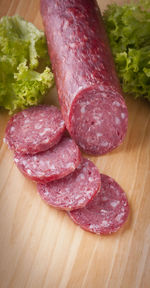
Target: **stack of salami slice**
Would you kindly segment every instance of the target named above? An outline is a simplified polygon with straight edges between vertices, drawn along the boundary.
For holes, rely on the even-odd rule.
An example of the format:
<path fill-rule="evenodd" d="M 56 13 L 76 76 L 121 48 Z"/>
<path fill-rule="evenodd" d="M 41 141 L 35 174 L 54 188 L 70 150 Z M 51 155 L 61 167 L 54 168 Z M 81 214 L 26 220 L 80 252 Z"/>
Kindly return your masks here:
<path fill-rule="evenodd" d="M 68 214 L 72 220 L 84 229 L 97 234 L 108 234 L 117 231 L 127 219 L 129 210 L 127 198 L 121 187 L 111 178 L 105 175 L 101 175 L 96 167 L 90 160 L 83 158 L 77 145 L 67 134 L 65 128 L 65 124 L 60 111 L 56 107 L 43 105 L 30 108 L 15 114 L 9 121 L 6 130 L 5 140 L 9 146 L 14 152 L 14 161 L 21 172 L 27 177 L 37 182 L 37 189 L 42 199 L 51 206 L 68 211 Z"/>

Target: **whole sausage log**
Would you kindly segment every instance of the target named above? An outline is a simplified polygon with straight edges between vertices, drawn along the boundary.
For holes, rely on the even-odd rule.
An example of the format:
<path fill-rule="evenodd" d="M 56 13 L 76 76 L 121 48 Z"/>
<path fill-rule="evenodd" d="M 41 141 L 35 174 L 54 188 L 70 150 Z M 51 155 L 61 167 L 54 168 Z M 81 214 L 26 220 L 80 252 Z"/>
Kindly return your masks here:
<path fill-rule="evenodd" d="M 122 143 L 127 130 L 128 115 L 126 105 L 121 92 L 120 85 L 116 73 L 113 60 L 99 8 L 95 0 L 41 0 L 41 12 L 46 33 L 49 53 L 51 60 L 54 73 L 62 112 L 65 122 L 67 128 L 72 137 L 81 148 L 87 153 L 100 155 L 112 150 Z"/>

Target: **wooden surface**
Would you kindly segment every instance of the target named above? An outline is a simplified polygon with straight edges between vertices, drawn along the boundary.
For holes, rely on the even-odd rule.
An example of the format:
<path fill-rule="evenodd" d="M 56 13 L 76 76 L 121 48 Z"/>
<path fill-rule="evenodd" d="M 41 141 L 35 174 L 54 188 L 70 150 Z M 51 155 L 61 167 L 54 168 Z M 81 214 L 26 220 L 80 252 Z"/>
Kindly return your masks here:
<path fill-rule="evenodd" d="M 89 157 L 96 164 L 100 171 L 114 177 L 127 193 L 130 205 L 130 214 L 128 222 L 117 233 L 110 236 L 100 237 L 84 231 L 75 225 L 68 217 L 66 213 L 58 211 L 49 207 L 41 200 L 36 191 L 36 185 L 23 177 L 17 169 L 13 162 L 13 155 L 2 142 L 7 121 L 9 117 L 6 112 L 0 112 L 0 143 L 1 147 L 0 154 L 0 288 L 4 288 L 8 287 L 13 288 L 41 288 L 45 287 L 56 288 L 140 288 L 146 288 L 150 287 L 150 169 L 150 106 L 147 102 L 136 101 L 128 97 L 126 98 L 129 111 L 129 127 L 127 136 L 123 145 L 114 151 L 102 157 Z M 27 20 L 31 21 L 39 28 L 43 29 L 39 8 L 39 1 L 33 0 L 0 0 L 0 17 L 7 14 L 12 15 L 16 13 L 22 16 Z M 99 0 L 102 11 L 107 3 L 112 1 Z M 52 97 L 52 103 L 56 103 L 55 96 L 56 92 L 54 88 L 51 93 Z"/>

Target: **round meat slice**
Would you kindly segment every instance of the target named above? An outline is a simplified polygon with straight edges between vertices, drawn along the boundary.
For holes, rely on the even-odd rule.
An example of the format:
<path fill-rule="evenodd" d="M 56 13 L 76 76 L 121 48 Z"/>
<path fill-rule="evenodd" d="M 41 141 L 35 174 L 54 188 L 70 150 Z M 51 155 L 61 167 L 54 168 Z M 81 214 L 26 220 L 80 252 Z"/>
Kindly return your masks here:
<path fill-rule="evenodd" d="M 105 175 L 101 174 L 101 190 L 99 194 L 98 192 L 91 201 L 84 208 L 76 210 L 69 212 L 69 215 L 74 222 L 79 225 L 84 229 L 91 232 L 98 234 L 109 234 L 118 230 L 123 224 L 127 219 L 129 211 L 128 201 L 125 193 L 115 180 Z"/>
<path fill-rule="evenodd" d="M 46 151 L 39 153 L 35 155 L 25 155 L 16 153 L 14 161 L 21 172 L 26 176 L 37 182 L 46 183 L 58 179 L 62 178 L 72 172 L 77 168 L 81 161 L 81 155 L 80 151 L 78 147 L 73 140 L 68 137 L 64 137 L 57 145 Z"/>
<path fill-rule="evenodd" d="M 98 170 L 94 164 L 90 161 L 84 158 L 82 162 L 79 166 L 74 172 L 62 179 L 45 184 L 38 184 L 38 190 L 41 197 L 44 200 L 50 205 L 59 209 L 68 210 L 77 209 L 86 205 L 99 190 L 101 183 L 100 174 Z"/>
<path fill-rule="evenodd" d="M 59 142 L 61 138 L 64 133 L 65 127 L 64 121 L 61 113 L 57 107 L 51 106 L 39 105 L 41 106 L 37 106 L 31 107 L 20 112 L 14 115 L 9 121 L 6 130 L 6 134 L 5 139 L 11 149 L 23 154 L 35 154 L 47 150 Z"/>

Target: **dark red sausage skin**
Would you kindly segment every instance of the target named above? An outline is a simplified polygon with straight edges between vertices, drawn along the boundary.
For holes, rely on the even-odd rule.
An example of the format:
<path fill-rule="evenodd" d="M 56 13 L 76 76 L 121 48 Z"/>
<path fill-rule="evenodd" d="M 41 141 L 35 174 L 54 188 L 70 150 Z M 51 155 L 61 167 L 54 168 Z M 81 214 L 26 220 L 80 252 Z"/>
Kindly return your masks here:
<path fill-rule="evenodd" d="M 100 155 L 110 151 L 122 143 L 126 133 L 128 120 L 127 109 L 124 101 L 115 69 L 111 52 L 109 46 L 102 19 L 97 3 L 93 0 L 41 0 L 41 12 L 47 38 L 48 47 L 56 82 L 62 112 L 65 122 L 67 128 L 72 137 L 81 148 L 87 153 Z"/>

